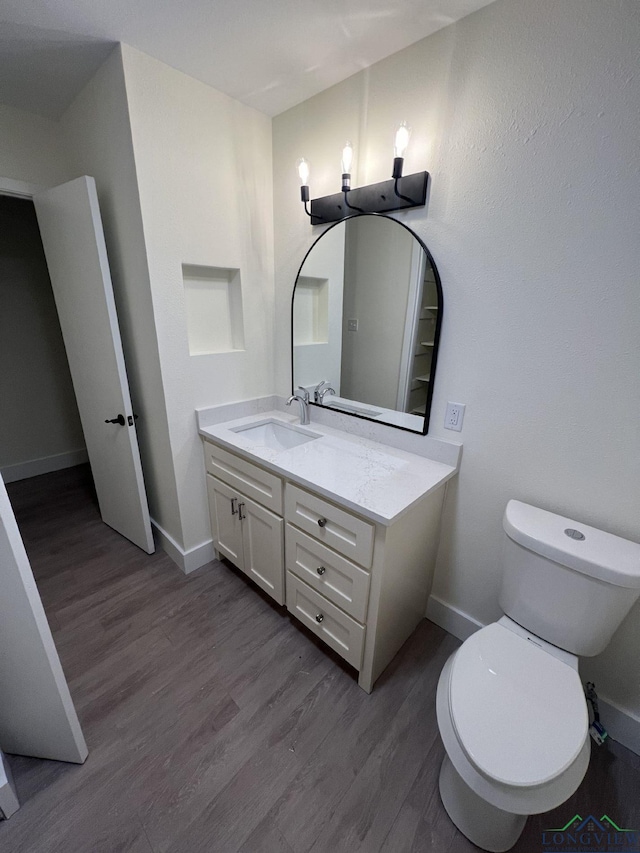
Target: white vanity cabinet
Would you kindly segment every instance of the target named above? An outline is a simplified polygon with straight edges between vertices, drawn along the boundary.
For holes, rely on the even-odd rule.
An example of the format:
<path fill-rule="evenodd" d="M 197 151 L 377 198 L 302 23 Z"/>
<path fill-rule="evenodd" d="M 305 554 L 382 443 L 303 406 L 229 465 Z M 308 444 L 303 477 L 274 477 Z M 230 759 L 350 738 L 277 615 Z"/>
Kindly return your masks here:
<path fill-rule="evenodd" d="M 290 613 L 358 670 L 360 686 L 367 692 L 424 617 L 433 577 L 445 480 L 385 525 L 318 493 L 284 475 L 279 476 L 205 439 L 204 445 L 214 547 L 280 603 L 285 603 Z"/>
<path fill-rule="evenodd" d="M 266 471 L 205 441 L 205 454 L 210 515 L 215 548 L 254 581 L 280 604 L 285 602 L 283 561 L 284 554 L 283 517 L 270 509 L 266 508 L 266 504 L 282 512 L 282 480 Z"/>
<path fill-rule="evenodd" d="M 359 671 L 359 686 L 371 693 L 374 683 L 424 617 L 433 577 L 444 491 L 444 486 L 427 495 L 389 525 L 374 523 L 294 484 L 287 483 L 285 495 L 286 545 L 286 602 L 290 611 Z"/>

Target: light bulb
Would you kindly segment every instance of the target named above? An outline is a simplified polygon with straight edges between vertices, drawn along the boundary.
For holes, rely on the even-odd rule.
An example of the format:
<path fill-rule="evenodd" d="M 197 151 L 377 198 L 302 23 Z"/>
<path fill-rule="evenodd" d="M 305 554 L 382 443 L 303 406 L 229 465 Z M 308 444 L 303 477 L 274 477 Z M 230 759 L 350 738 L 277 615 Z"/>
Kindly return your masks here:
<path fill-rule="evenodd" d="M 408 146 L 411 131 L 404 120 L 398 128 L 395 135 L 394 156 L 402 158 Z"/>
<path fill-rule="evenodd" d="M 353 157 L 353 149 L 351 143 L 347 141 L 343 149 L 342 156 L 342 170 L 343 174 L 350 174 Z"/>
<path fill-rule="evenodd" d="M 301 157 L 297 162 L 297 169 L 300 182 L 300 194 L 301 200 L 305 205 L 306 210 L 306 204 L 309 200 L 309 188 L 308 184 L 310 171 L 310 167 L 308 161 Z"/>
<path fill-rule="evenodd" d="M 297 169 L 301 185 L 303 186 L 308 185 L 309 179 L 310 170 L 309 163 L 303 157 L 297 161 Z"/>

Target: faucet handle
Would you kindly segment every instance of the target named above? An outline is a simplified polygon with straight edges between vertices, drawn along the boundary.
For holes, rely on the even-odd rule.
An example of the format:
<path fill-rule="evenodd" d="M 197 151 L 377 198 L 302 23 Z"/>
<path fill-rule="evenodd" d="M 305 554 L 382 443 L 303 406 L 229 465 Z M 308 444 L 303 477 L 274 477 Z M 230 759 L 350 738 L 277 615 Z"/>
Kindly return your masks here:
<path fill-rule="evenodd" d="M 298 386 L 295 390 L 301 392 L 306 403 L 308 404 L 310 399 L 310 395 L 308 390 L 302 386 Z"/>
<path fill-rule="evenodd" d="M 323 388 L 318 394 L 317 402 L 321 403 L 319 404 L 324 406 L 324 399 L 327 394 L 336 394 L 335 389 L 328 384 L 330 383 L 326 383 L 327 387 Z"/>
<path fill-rule="evenodd" d="M 321 390 L 324 386 L 329 384 L 328 380 L 323 380 L 318 383 L 315 387 L 313 392 L 314 402 L 317 403 L 321 401 Z"/>

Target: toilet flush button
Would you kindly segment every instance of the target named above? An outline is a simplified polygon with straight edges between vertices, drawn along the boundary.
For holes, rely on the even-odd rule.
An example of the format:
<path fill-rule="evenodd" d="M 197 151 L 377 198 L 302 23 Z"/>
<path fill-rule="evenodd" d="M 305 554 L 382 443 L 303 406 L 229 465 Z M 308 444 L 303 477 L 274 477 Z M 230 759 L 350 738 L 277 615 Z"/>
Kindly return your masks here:
<path fill-rule="evenodd" d="M 573 528 L 568 528 L 563 531 L 569 538 L 576 540 L 585 540 L 585 535 L 578 530 Z"/>

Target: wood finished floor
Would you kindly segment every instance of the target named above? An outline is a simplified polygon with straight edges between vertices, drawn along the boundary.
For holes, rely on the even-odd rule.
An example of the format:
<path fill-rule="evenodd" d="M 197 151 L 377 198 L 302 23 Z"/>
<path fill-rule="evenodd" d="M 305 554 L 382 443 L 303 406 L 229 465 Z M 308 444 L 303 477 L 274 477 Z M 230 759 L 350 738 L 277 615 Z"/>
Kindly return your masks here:
<path fill-rule="evenodd" d="M 205 853 L 405 853 L 423 851 L 462 853 L 477 850 L 451 825 L 438 798 L 437 779 L 443 751 L 435 719 L 435 690 L 441 666 L 459 642 L 425 619 L 369 695 L 358 688 L 354 675 L 231 567 L 214 562 L 185 578 L 162 552 L 149 557 L 101 523 L 85 466 L 9 485 L 10 494 L 91 754 L 83 766 L 10 756 L 22 807 L 10 821 L 0 822 L 1 853 Z M 590 771 L 574 798 L 552 813 L 530 819 L 514 853 L 542 851 L 542 829 L 563 825 L 575 814 L 609 815 L 623 828 L 640 826 L 640 758 L 614 743 L 593 751 Z"/>

